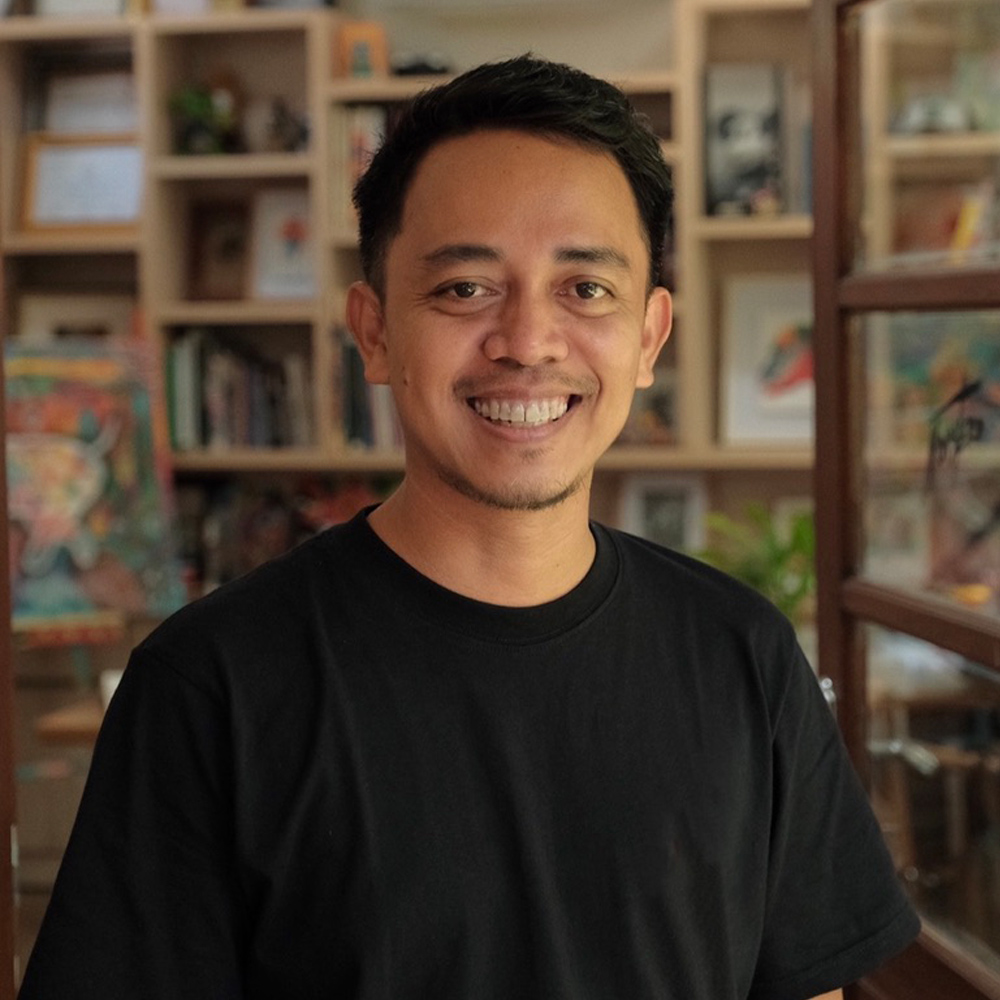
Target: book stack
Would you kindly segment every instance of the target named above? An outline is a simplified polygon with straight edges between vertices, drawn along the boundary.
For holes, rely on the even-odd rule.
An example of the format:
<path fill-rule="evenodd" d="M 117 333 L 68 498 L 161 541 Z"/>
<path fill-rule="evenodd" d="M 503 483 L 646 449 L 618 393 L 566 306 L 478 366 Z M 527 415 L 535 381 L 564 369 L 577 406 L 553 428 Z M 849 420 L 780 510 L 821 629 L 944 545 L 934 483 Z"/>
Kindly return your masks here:
<path fill-rule="evenodd" d="M 237 447 L 285 447 L 308 446 L 313 442 L 310 383 L 305 355 L 292 351 L 275 361 L 260 356 L 247 344 L 210 328 L 197 327 L 184 329 L 170 344 L 168 359 L 168 404 L 172 445 L 177 450 L 210 449 L 219 450 Z"/>

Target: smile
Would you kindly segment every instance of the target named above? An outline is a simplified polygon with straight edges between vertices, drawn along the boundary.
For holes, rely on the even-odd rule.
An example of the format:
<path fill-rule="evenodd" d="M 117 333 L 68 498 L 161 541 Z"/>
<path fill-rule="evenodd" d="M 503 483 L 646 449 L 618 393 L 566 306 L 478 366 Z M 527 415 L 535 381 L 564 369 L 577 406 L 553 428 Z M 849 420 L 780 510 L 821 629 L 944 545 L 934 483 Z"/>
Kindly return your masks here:
<path fill-rule="evenodd" d="M 479 415 L 492 422 L 513 426 L 537 427 L 560 419 L 567 411 L 570 405 L 570 397 L 562 396 L 546 399 L 522 401 L 473 398 L 470 402 L 473 408 Z"/>

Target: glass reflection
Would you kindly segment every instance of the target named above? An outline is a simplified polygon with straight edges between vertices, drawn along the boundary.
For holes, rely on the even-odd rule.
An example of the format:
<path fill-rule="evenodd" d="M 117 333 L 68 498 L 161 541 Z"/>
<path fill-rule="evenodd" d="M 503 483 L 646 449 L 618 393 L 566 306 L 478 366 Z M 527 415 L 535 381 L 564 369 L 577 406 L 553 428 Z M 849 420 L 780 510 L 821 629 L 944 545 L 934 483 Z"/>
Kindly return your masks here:
<path fill-rule="evenodd" d="M 994 0 L 879 0 L 854 12 L 852 25 L 858 69 L 856 123 L 859 175 L 854 179 L 859 201 L 855 267 L 869 270 L 921 266 L 965 267 L 1000 260 L 1000 5 Z"/>
<path fill-rule="evenodd" d="M 872 768 L 872 799 L 898 870 L 922 916 L 986 964 L 1000 972 L 1000 675 L 940 648 L 902 634 L 871 627 L 868 636 L 869 751 Z"/>
<path fill-rule="evenodd" d="M 991 615 L 1000 612 L 1000 311 L 977 312 L 872 314 L 861 320 L 867 374 L 864 461 L 862 573 L 876 581 L 935 595 Z"/>

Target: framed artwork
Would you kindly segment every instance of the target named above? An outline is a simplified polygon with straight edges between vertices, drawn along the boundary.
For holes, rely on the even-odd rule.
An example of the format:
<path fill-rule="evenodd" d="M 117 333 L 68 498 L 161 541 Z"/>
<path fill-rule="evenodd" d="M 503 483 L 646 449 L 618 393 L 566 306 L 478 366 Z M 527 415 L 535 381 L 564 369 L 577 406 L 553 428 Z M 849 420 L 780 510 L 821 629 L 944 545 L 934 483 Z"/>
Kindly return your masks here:
<path fill-rule="evenodd" d="M 660 474 L 635 474 L 627 477 L 622 490 L 619 523 L 623 530 L 676 550 L 695 551 L 703 547 L 705 542 L 704 520 L 707 506 L 704 485 L 700 477 L 664 473 Z"/>
<path fill-rule="evenodd" d="M 865 328 L 868 357 L 867 439 L 873 446 L 927 449 L 934 441 L 959 443 L 970 421 L 977 423 L 976 443 L 1000 442 L 1000 311 L 875 314 L 866 318 Z"/>
<path fill-rule="evenodd" d="M 722 403 L 721 436 L 724 444 L 771 444 L 806 445 L 812 440 L 814 391 L 813 372 L 811 280 L 807 274 L 769 274 L 729 278 L 724 287 L 721 399 Z"/>
<path fill-rule="evenodd" d="M 126 295 L 109 295 L 74 293 L 24 293 L 17 301 L 16 340 L 23 345 L 43 345 L 70 338 L 111 338 L 124 339 L 133 333 L 136 320 L 137 303 L 134 297 Z"/>
<path fill-rule="evenodd" d="M 254 199 L 252 211 L 252 266 L 251 293 L 258 298 L 310 298 L 316 295 L 315 247 L 308 189 L 304 187 L 263 189 Z"/>
<path fill-rule="evenodd" d="M 929 581 L 931 569 L 931 500 L 920 483 L 915 486 L 904 484 L 884 485 L 864 498 L 864 574 L 872 579 L 889 583 L 896 587 L 923 588 Z"/>
<path fill-rule="evenodd" d="M 134 338 L 127 342 L 58 343 L 39 347 L 8 343 L 5 352 L 8 501 L 14 627 L 35 635 L 57 634 L 62 628 L 116 616 L 123 618 L 168 615 L 185 600 L 175 542 L 165 420 L 158 397 L 159 365 L 153 344 Z"/>
<path fill-rule="evenodd" d="M 337 50 L 340 73 L 345 76 L 358 77 L 389 74 L 388 44 L 385 28 L 381 23 L 372 21 L 348 21 L 339 28 L 337 35 Z"/>
<path fill-rule="evenodd" d="M 244 298 L 246 293 L 249 261 L 250 223 L 249 205 L 245 202 L 195 203 L 191 208 L 192 248 L 189 287 L 191 298 L 203 300 L 228 300 Z"/>
<path fill-rule="evenodd" d="M 770 64 L 717 64 L 708 66 L 705 72 L 704 96 L 706 187 L 706 209 L 709 214 L 763 214 L 777 212 L 781 209 L 782 119 L 781 97 L 783 88 L 781 67 Z"/>
<path fill-rule="evenodd" d="M 42 133 L 28 136 L 22 223 L 26 230 L 124 229 L 136 226 L 141 211 L 143 171 L 141 150 L 133 135 L 103 135 L 79 136 Z"/>
<path fill-rule="evenodd" d="M 67 135 L 110 134 L 134 134 L 139 126 L 135 80 L 132 72 L 123 70 L 103 72 L 76 72 L 54 73 L 47 81 L 43 123 L 45 132 Z"/>

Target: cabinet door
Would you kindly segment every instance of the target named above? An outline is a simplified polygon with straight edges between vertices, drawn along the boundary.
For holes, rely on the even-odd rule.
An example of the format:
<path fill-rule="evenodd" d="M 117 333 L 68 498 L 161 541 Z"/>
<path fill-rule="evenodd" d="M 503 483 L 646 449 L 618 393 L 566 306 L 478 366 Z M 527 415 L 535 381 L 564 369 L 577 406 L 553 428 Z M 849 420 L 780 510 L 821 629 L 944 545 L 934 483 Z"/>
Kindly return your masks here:
<path fill-rule="evenodd" d="M 1000 8 L 993 0 L 818 0 L 816 8 L 815 261 L 816 270 L 817 492 L 820 658 L 839 686 L 839 715 L 853 759 L 865 777 L 902 881 L 923 918 L 924 932 L 908 951 L 855 990 L 869 1000 L 1000 998 L 1000 236 Z"/>

